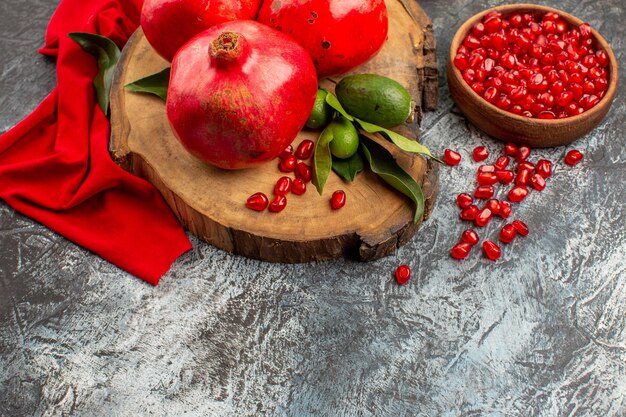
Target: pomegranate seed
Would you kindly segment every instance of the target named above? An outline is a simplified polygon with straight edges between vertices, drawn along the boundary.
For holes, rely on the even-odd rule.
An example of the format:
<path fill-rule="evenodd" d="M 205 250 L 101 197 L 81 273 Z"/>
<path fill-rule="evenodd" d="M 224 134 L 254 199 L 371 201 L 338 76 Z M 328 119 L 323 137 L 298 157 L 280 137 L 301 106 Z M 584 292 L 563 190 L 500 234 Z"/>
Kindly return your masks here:
<path fill-rule="evenodd" d="M 283 195 L 276 195 L 272 201 L 269 205 L 269 211 L 275 213 L 282 212 L 280 211 L 284 210 L 287 204 L 287 198 Z"/>
<path fill-rule="evenodd" d="M 411 271 L 408 265 L 402 265 L 398 266 L 395 272 L 395 277 L 396 281 L 399 285 L 403 285 L 407 283 L 409 280 L 411 276 Z"/>
<path fill-rule="evenodd" d="M 599 50 L 595 53 L 598 64 L 602 67 L 606 67 L 609 63 L 609 58 L 607 53 L 603 50 Z"/>
<path fill-rule="evenodd" d="M 495 166 L 493 165 L 480 165 L 478 168 L 478 173 L 494 173 L 496 170 Z"/>
<path fill-rule="evenodd" d="M 475 219 L 475 224 L 480 227 L 484 227 L 488 224 L 492 217 L 492 213 L 490 209 L 485 207 L 481 210 L 478 213 Z"/>
<path fill-rule="evenodd" d="M 296 166 L 297 160 L 295 156 L 291 155 L 290 155 L 280 161 L 279 166 L 279 170 L 282 172 L 286 173 L 293 172 Z"/>
<path fill-rule="evenodd" d="M 511 183 L 514 179 L 515 173 L 514 175 L 513 171 L 507 170 L 502 170 L 500 171 L 496 171 L 496 175 L 498 179 L 499 182 L 503 184 L 507 184 Z"/>
<path fill-rule="evenodd" d="M 591 28 L 589 24 L 587 23 L 583 23 L 578 27 L 578 31 L 580 32 L 582 39 L 587 39 L 591 37 L 592 35 Z"/>
<path fill-rule="evenodd" d="M 461 237 L 461 241 L 466 243 L 472 246 L 476 245 L 479 241 L 479 237 L 477 233 L 473 230 L 472 229 L 468 229 L 463 232 Z"/>
<path fill-rule="evenodd" d="M 469 221 L 473 221 L 476 217 L 478 213 L 479 209 L 476 205 L 470 205 L 470 206 L 460 211 L 460 217 L 462 220 Z"/>
<path fill-rule="evenodd" d="M 524 186 L 515 186 L 509 191 L 507 196 L 510 202 L 521 202 L 528 194 L 528 189 Z"/>
<path fill-rule="evenodd" d="M 546 183 L 545 179 L 538 173 L 535 173 L 530 179 L 529 181 L 532 187 L 536 190 L 541 191 L 545 189 Z"/>
<path fill-rule="evenodd" d="M 523 170 L 518 171 L 517 175 L 515 179 L 515 185 L 520 186 L 527 186 L 530 178 L 531 171 L 530 171 L 526 169 L 521 169 Z"/>
<path fill-rule="evenodd" d="M 475 191 L 474 196 L 479 199 L 488 199 L 492 197 L 493 197 L 495 191 L 493 187 L 494 186 L 478 186 Z"/>
<path fill-rule="evenodd" d="M 481 185 L 492 185 L 498 182 L 498 180 L 497 176 L 493 173 L 485 172 L 487 173 L 479 173 L 477 176 L 477 182 Z"/>
<path fill-rule="evenodd" d="M 274 187 L 274 194 L 277 195 L 284 195 L 288 194 L 291 190 L 293 182 L 291 178 L 284 176 L 280 178 L 279 178 Z"/>
<path fill-rule="evenodd" d="M 504 152 L 505 154 L 509 156 L 516 157 L 519 151 L 518 147 L 514 144 L 510 143 L 508 143 L 505 145 Z"/>
<path fill-rule="evenodd" d="M 295 153 L 296 158 L 300 159 L 301 160 L 306 160 L 310 158 L 313 152 L 314 148 L 314 142 L 310 140 L 305 140 L 300 143 Z"/>
<path fill-rule="evenodd" d="M 483 244 L 483 250 L 488 259 L 492 260 L 493 261 L 498 260 L 501 256 L 501 251 L 497 244 L 496 244 L 490 240 L 486 240 Z"/>
<path fill-rule="evenodd" d="M 456 199 L 458 207 L 462 209 L 469 207 L 473 204 L 473 199 L 471 195 L 467 193 L 462 193 L 458 195 Z"/>
<path fill-rule="evenodd" d="M 457 152 L 454 151 L 450 149 L 445 149 L 443 159 L 446 164 L 450 166 L 454 166 L 460 163 L 461 159 L 461 155 Z"/>
<path fill-rule="evenodd" d="M 552 163 L 548 160 L 542 159 L 536 162 L 538 163 L 535 166 L 536 172 L 544 178 L 548 178 L 552 176 Z"/>
<path fill-rule="evenodd" d="M 570 150 L 566 155 L 565 159 L 565 163 L 568 165 L 573 166 L 577 164 L 582 160 L 584 156 L 580 151 L 576 150 Z"/>
<path fill-rule="evenodd" d="M 305 182 L 310 182 L 312 177 L 312 168 L 308 165 L 305 163 L 301 162 L 296 165 L 295 171 L 296 177 L 301 179 Z"/>
<path fill-rule="evenodd" d="M 478 146 L 473 150 L 472 155 L 474 161 L 479 162 L 485 160 L 489 156 L 489 152 L 485 146 Z"/>
<path fill-rule="evenodd" d="M 484 95 L 483 93 L 483 98 L 487 101 L 491 103 L 493 103 L 496 99 L 496 97 L 498 93 L 497 89 L 495 87 L 491 86 L 486 89 Z"/>
<path fill-rule="evenodd" d="M 262 211 L 266 209 L 268 205 L 268 197 L 263 193 L 259 192 L 252 195 L 247 199 L 246 206 L 250 209 L 256 211 Z"/>
<path fill-rule="evenodd" d="M 517 166 L 517 170 L 518 172 L 522 170 L 527 170 L 532 172 L 535 168 L 535 167 L 531 162 L 527 161 L 520 161 Z"/>
<path fill-rule="evenodd" d="M 480 22 L 479 22 L 472 27 L 472 31 L 473 35 L 479 38 L 485 34 L 485 29 L 484 25 Z"/>
<path fill-rule="evenodd" d="M 500 205 L 499 200 L 495 199 L 489 199 L 485 207 L 487 207 L 491 212 L 494 215 L 498 214 L 500 209 Z"/>
<path fill-rule="evenodd" d="M 526 146 L 520 146 L 517 153 L 516 158 L 517 161 L 522 161 L 527 159 L 531 152 L 530 148 Z"/>
<path fill-rule="evenodd" d="M 514 226 L 510 224 L 506 224 L 501 230 L 499 234 L 499 238 L 502 242 L 507 244 L 513 241 L 517 233 L 517 231 Z"/>
<path fill-rule="evenodd" d="M 455 65 L 458 69 L 462 71 L 468 68 L 469 68 L 469 61 L 467 55 L 458 52 L 453 61 Z"/>
<path fill-rule="evenodd" d="M 520 235 L 525 237 L 529 234 L 529 230 L 526 224 L 520 220 L 513 220 L 512 225 L 515 229 Z"/>
<path fill-rule="evenodd" d="M 292 145 L 288 145 L 279 155 L 280 160 L 281 159 L 283 159 L 287 158 L 293 154 L 293 149 Z"/>
<path fill-rule="evenodd" d="M 455 245 L 451 250 L 451 256 L 455 259 L 465 259 L 469 254 L 471 250 L 472 246 L 469 244 L 464 242 L 460 242 Z"/>
<path fill-rule="evenodd" d="M 505 219 L 509 217 L 512 213 L 512 208 L 511 204 L 507 201 L 500 201 L 499 204 L 499 209 L 498 214 L 501 218 Z"/>
<path fill-rule="evenodd" d="M 345 206 L 346 200 L 346 195 L 344 191 L 340 190 L 338 190 L 333 193 L 331 197 L 330 202 L 332 209 L 336 210 L 340 209 Z"/>
<path fill-rule="evenodd" d="M 499 157 L 494 165 L 497 170 L 504 170 L 508 165 L 511 159 L 506 156 L 502 156 L 500 157 Z"/>
<path fill-rule="evenodd" d="M 296 195 L 301 195 L 305 194 L 306 190 L 306 182 L 299 178 L 295 178 L 297 179 L 293 180 L 291 192 Z"/>

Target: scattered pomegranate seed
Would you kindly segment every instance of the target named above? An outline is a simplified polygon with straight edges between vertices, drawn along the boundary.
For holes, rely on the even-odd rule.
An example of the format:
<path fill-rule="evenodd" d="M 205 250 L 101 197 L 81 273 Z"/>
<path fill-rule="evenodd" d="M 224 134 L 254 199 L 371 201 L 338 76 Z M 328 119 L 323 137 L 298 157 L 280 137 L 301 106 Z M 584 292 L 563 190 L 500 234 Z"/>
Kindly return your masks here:
<path fill-rule="evenodd" d="M 292 145 L 288 145 L 279 155 L 280 160 L 281 159 L 284 159 L 292 155 L 293 153 L 293 149 Z"/>
<path fill-rule="evenodd" d="M 513 171 L 507 170 L 504 170 L 500 171 L 496 171 L 496 175 L 498 179 L 499 182 L 503 184 L 507 184 L 511 183 L 514 179 L 515 175 Z"/>
<path fill-rule="evenodd" d="M 528 189 L 524 186 L 515 186 L 509 191 L 507 196 L 510 202 L 521 202 L 528 194 Z"/>
<path fill-rule="evenodd" d="M 269 211 L 275 213 L 280 212 L 285 209 L 285 208 L 287 204 L 287 198 L 283 195 L 276 195 L 272 201 L 269 205 Z"/>
<path fill-rule="evenodd" d="M 462 220 L 469 221 L 473 221 L 476 217 L 478 213 L 479 209 L 476 205 L 470 205 L 470 206 L 460 211 L 460 217 Z"/>
<path fill-rule="evenodd" d="M 486 240 L 483 244 L 483 250 L 488 259 L 492 260 L 493 261 L 498 260 L 501 256 L 501 250 L 498 245 L 493 242 L 490 240 Z"/>
<path fill-rule="evenodd" d="M 268 197 L 263 193 L 259 192 L 252 195 L 247 199 L 246 206 L 250 209 L 256 211 L 262 211 L 266 209 L 268 205 Z"/>
<path fill-rule="evenodd" d="M 466 243 L 472 246 L 476 245 L 479 241 L 479 237 L 477 233 L 473 230 L 472 229 L 468 229 L 463 232 L 461 237 L 461 241 Z"/>
<path fill-rule="evenodd" d="M 302 179 L 298 178 L 294 179 L 296 180 L 293 180 L 291 192 L 296 195 L 301 195 L 305 194 L 306 190 L 306 184 Z"/>
<path fill-rule="evenodd" d="M 505 169 L 508 165 L 510 161 L 510 158 L 506 156 L 503 156 L 499 157 L 494 165 L 497 170 L 505 170 Z"/>
<path fill-rule="evenodd" d="M 346 195 L 344 191 L 340 190 L 338 190 L 333 193 L 331 197 L 330 202 L 332 209 L 336 210 L 340 209 L 345 206 L 346 200 Z"/>
<path fill-rule="evenodd" d="M 445 149 L 444 152 L 443 160 L 446 164 L 450 166 L 454 166 L 460 163 L 461 159 L 461 155 L 457 152 L 454 151 L 450 149 Z"/>
<path fill-rule="evenodd" d="M 477 176 L 477 182 L 481 185 L 492 185 L 498 182 L 498 177 L 493 173 L 487 172 L 485 173 L 479 173 Z"/>
<path fill-rule="evenodd" d="M 517 175 L 515 179 L 515 185 L 520 186 L 527 186 L 530 178 L 531 171 L 530 171 L 526 169 L 521 169 L 523 170 L 518 171 Z"/>
<path fill-rule="evenodd" d="M 508 243 L 512 242 L 515 237 L 516 236 L 517 232 L 514 226 L 510 224 L 506 224 L 501 230 L 499 234 L 499 239 L 504 243 Z"/>
<path fill-rule="evenodd" d="M 517 153 L 516 158 L 517 161 L 522 161 L 526 160 L 529 156 L 531 152 L 530 148 L 526 146 L 520 146 Z"/>
<path fill-rule="evenodd" d="M 286 173 L 293 172 L 296 166 L 297 160 L 295 156 L 291 155 L 290 155 L 280 161 L 279 166 L 279 170 Z"/>
<path fill-rule="evenodd" d="M 517 146 L 516 145 L 511 143 L 507 143 L 505 146 L 504 151 L 505 154 L 509 156 L 516 157 L 519 150 Z"/>
<path fill-rule="evenodd" d="M 535 167 L 531 162 L 527 161 L 520 161 L 517 165 L 517 170 L 518 172 L 522 170 L 527 170 L 532 172 L 535 168 Z"/>
<path fill-rule="evenodd" d="M 301 160 L 306 160 L 310 158 L 314 150 L 314 142 L 310 140 L 303 140 L 299 145 L 295 153 L 296 158 L 300 159 Z"/>
<path fill-rule="evenodd" d="M 551 177 L 552 175 L 552 163 L 548 160 L 542 159 L 538 161 L 537 162 L 535 166 L 536 172 L 540 175 L 545 179 Z"/>
<path fill-rule="evenodd" d="M 576 150 L 570 150 L 566 155 L 565 159 L 565 163 L 568 165 L 573 166 L 579 163 L 584 157 L 584 156 L 580 151 Z"/>
<path fill-rule="evenodd" d="M 513 220 L 512 225 L 520 235 L 525 237 L 529 234 L 529 230 L 526 224 L 520 220 Z"/>
<path fill-rule="evenodd" d="M 474 196 L 479 199 L 488 199 L 494 196 L 495 191 L 493 187 L 494 186 L 478 186 L 475 191 Z"/>
<path fill-rule="evenodd" d="M 451 250 L 451 256 L 455 259 L 465 259 L 469 254 L 471 250 L 472 246 L 469 244 L 464 242 L 460 242 L 455 245 Z"/>
<path fill-rule="evenodd" d="M 500 201 L 499 204 L 499 209 L 498 214 L 501 218 L 505 219 L 509 217 L 512 213 L 512 208 L 511 204 L 507 201 Z"/>
<path fill-rule="evenodd" d="M 456 199 L 458 207 L 462 209 L 466 208 L 472 205 L 474 200 L 473 199 L 471 195 L 467 193 L 462 193 L 458 195 Z"/>
<path fill-rule="evenodd" d="M 536 190 L 541 191 L 545 189 L 546 183 L 545 179 L 538 173 L 536 173 L 530 178 L 529 182 L 532 187 Z"/>
<path fill-rule="evenodd" d="M 496 167 L 493 165 L 480 165 L 478 169 L 478 173 L 493 173 L 496 171 Z"/>
<path fill-rule="evenodd" d="M 407 283 L 409 280 L 411 276 L 411 271 L 409 266 L 407 265 L 401 265 L 396 268 L 395 275 L 396 281 L 399 285 L 403 285 Z"/>
<path fill-rule="evenodd" d="M 489 208 L 489 209 L 493 215 L 495 215 L 499 213 L 500 208 L 500 204 L 499 200 L 495 199 L 490 199 L 485 206 L 485 207 Z"/>
<path fill-rule="evenodd" d="M 483 208 L 483 209 L 479 211 L 474 221 L 477 226 L 482 227 L 486 226 L 490 221 L 492 217 L 492 213 L 490 209 L 488 208 Z"/>
<path fill-rule="evenodd" d="M 303 162 L 298 162 L 295 168 L 295 173 L 297 178 L 301 179 L 305 182 L 310 182 L 312 177 L 312 169 L 310 166 Z"/>
<path fill-rule="evenodd" d="M 291 191 L 293 182 L 291 178 L 284 176 L 280 178 L 279 178 L 274 187 L 274 194 L 277 195 L 285 195 L 289 193 Z"/>
<path fill-rule="evenodd" d="M 477 146 L 472 152 L 472 157 L 474 161 L 479 162 L 484 160 L 488 158 L 489 154 L 489 153 L 488 149 L 484 146 Z"/>

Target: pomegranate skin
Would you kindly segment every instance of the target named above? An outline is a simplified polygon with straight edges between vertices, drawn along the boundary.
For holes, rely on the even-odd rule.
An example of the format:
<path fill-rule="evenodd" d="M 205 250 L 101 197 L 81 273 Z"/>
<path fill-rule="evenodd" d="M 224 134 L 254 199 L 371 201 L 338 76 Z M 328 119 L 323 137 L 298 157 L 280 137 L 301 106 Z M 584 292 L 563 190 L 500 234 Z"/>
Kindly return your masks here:
<path fill-rule="evenodd" d="M 166 106 L 168 118 L 176 136 L 187 150 L 198 158 L 223 169 L 240 169 L 254 166 L 277 157 L 293 140 L 306 122 L 313 107 L 317 90 L 317 79 L 313 63 L 305 50 L 286 35 L 254 21 L 232 21 L 215 26 L 197 36 L 180 49 L 173 60 Z"/>
<path fill-rule="evenodd" d="M 145 0 L 143 4 L 140 21 L 144 33 L 151 46 L 164 58 L 171 62 L 178 49 L 197 34 L 213 26 L 227 21 L 253 19 L 257 16 L 261 0 Z"/>
<path fill-rule="evenodd" d="M 264 0 L 259 11 L 258 21 L 282 31 L 295 39 L 309 52 L 316 66 L 319 77 L 343 74 L 364 63 L 374 56 L 382 47 L 386 39 L 388 31 L 388 15 L 384 0 L 304 0 L 292 1 Z"/>

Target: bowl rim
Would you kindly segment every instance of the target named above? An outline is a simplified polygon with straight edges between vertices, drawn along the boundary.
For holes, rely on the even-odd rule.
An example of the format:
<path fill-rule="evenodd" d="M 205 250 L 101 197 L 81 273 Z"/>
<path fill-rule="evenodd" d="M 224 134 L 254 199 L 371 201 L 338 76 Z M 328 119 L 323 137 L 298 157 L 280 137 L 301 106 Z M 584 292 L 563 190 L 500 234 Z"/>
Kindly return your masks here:
<path fill-rule="evenodd" d="M 596 41 L 597 46 L 605 51 L 610 59 L 607 68 L 609 72 L 609 85 L 604 96 L 596 105 L 580 114 L 560 119 L 552 119 L 528 118 L 499 108 L 486 100 L 472 89 L 462 77 L 461 71 L 454 65 L 453 60 L 456 55 L 456 51 L 464 38 L 470 31 L 474 24 L 481 20 L 483 16 L 493 11 L 500 11 L 506 16 L 520 11 L 539 12 L 545 13 L 550 12 L 555 12 L 562 16 L 569 23 L 578 26 L 583 25 L 584 21 L 564 11 L 552 7 L 527 3 L 514 3 L 516 4 L 501 5 L 486 9 L 473 15 L 462 24 L 453 36 L 448 56 L 448 66 L 452 71 L 453 76 L 457 78 L 461 88 L 469 92 L 471 96 L 480 100 L 490 109 L 520 122 L 531 122 L 548 127 L 562 126 L 585 119 L 591 118 L 596 114 L 604 111 L 604 106 L 610 106 L 616 93 L 619 79 L 617 60 L 612 49 L 609 44 L 595 28 L 591 27 L 592 34 Z"/>

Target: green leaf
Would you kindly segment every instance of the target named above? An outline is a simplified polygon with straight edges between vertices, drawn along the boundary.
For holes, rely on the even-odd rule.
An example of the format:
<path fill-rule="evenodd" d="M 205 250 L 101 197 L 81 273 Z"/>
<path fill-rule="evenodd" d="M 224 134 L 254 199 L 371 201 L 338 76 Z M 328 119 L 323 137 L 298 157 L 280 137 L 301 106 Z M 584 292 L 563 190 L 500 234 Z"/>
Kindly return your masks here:
<path fill-rule="evenodd" d="M 326 103 L 328 104 L 335 110 L 342 115 L 342 116 L 350 121 L 354 121 L 356 119 L 355 118 L 347 113 L 340 103 L 335 95 L 325 90 L 328 94 L 326 96 Z"/>
<path fill-rule="evenodd" d="M 360 125 L 362 129 L 369 133 L 381 133 L 393 142 L 397 146 L 404 151 L 423 155 L 431 158 L 441 163 L 443 163 L 440 159 L 434 156 L 427 147 L 414 140 L 412 140 L 404 136 L 392 131 L 376 125 L 358 119 L 354 120 Z"/>
<path fill-rule="evenodd" d="M 170 66 L 161 71 L 137 80 L 126 85 L 125 88 L 130 91 L 140 93 L 147 93 L 156 95 L 165 101 L 167 98 L 167 93 L 169 84 L 170 72 Z"/>
<path fill-rule="evenodd" d="M 120 50 L 112 40 L 103 36 L 89 33 L 73 32 L 68 36 L 79 44 L 83 50 L 96 57 L 98 65 L 99 71 L 93 82 L 96 90 L 97 98 L 100 107 L 107 116 L 109 108 L 110 93 L 113 75 L 121 54 Z"/>
<path fill-rule="evenodd" d="M 322 195 L 324 187 L 330 173 L 332 165 L 332 158 L 329 147 L 330 143 L 334 138 L 332 130 L 327 127 L 321 133 L 317 141 L 314 153 L 314 163 L 313 182 L 319 194 Z"/>
<path fill-rule="evenodd" d="M 387 183 L 397 190 L 404 194 L 415 202 L 414 222 L 416 223 L 422 218 L 424 211 L 424 196 L 420 186 L 409 174 L 400 167 L 390 153 L 386 151 L 383 147 L 372 141 L 368 141 L 367 145 L 362 140 L 361 146 L 372 171 Z"/>
<path fill-rule="evenodd" d="M 347 181 L 350 182 L 354 181 L 356 175 L 364 169 L 364 162 L 360 154 L 360 152 L 356 152 L 354 155 L 347 159 L 343 159 L 335 158 L 332 161 L 332 169 L 340 176 Z"/>

